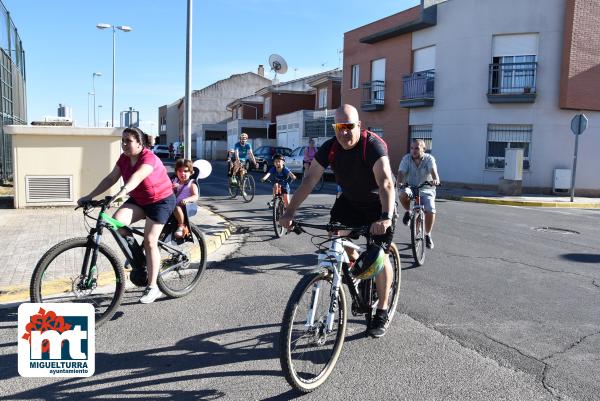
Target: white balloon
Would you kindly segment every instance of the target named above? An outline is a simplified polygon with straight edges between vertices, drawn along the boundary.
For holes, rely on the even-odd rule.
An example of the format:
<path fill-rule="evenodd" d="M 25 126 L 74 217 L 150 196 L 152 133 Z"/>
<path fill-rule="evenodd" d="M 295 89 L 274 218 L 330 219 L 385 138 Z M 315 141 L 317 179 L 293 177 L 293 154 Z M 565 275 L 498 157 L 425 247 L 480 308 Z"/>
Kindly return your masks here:
<path fill-rule="evenodd" d="M 206 160 L 202 159 L 201 159 L 194 161 L 193 166 L 199 169 L 199 174 L 198 179 L 203 179 L 207 177 L 211 174 L 212 170 L 212 166 L 210 162 Z"/>

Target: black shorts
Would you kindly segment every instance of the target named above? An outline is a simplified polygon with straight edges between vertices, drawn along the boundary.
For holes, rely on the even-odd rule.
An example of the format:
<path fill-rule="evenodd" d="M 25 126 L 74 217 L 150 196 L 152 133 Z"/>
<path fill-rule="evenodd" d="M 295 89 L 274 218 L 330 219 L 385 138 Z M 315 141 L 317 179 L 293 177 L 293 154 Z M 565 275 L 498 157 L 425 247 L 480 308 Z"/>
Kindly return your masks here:
<path fill-rule="evenodd" d="M 330 212 L 330 222 L 336 222 L 347 226 L 354 227 L 367 226 L 381 219 L 381 204 L 379 201 L 370 203 L 359 203 L 350 201 L 343 193 L 335 202 Z M 386 251 L 388 251 L 393 239 L 394 227 L 393 223 L 386 233 L 387 234 L 372 237 L 375 242 L 383 246 Z M 395 219 L 391 222 L 395 223 Z"/>
<path fill-rule="evenodd" d="M 176 198 L 174 194 L 168 196 L 168 197 L 154 203 L 149 204 L 143 206 L 138 204 L 133 198 L 129 198 L 125 203 L 133 204 L 139 206 L 145 213 L 146 217 L 158 223 L 162 224 L 166 224 L 173 212 L 175 208 L 176 204 Z"/>

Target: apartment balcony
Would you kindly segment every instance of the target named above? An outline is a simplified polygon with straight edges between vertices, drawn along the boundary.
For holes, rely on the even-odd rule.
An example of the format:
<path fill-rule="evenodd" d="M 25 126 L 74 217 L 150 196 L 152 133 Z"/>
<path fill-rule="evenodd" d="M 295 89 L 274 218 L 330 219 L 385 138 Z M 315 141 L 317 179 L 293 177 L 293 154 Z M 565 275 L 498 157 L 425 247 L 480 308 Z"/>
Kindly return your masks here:
<path fill-rule="evenodd" d="M 489 65 L 489 76 L 487 97 L 489 103 L 535 103 L 536 93 L 537 62 L 523 62 L 521 63 L 495 63 Z"/>
<path fill-rule="evenodd" d="M 405 75 L 403 77 L 403 95 L 399 105 L 406 108 L 425 107 L 434 106 L 434 92 L 435 70 L 428 70 Z"/>
<path fill-rule="evenodd" d="M 382 110 L 384 106 L 385 88 L 385 81 L 375 80 L 376 81 L 367 82 L 362 84 L 363 92 L 361 106 L 362 111 L 370 112 Z"/>

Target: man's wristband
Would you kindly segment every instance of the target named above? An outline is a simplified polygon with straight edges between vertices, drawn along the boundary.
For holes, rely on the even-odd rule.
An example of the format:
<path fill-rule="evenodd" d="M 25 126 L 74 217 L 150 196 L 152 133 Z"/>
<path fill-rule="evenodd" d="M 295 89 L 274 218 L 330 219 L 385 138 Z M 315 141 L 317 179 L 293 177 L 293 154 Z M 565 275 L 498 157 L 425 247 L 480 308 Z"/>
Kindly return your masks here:
<path fill-rule="evenodd" d="M 124 184 L 121 188 L 121 190 L 125 192 L 125 195 L 129 194 L 128 193 L 127 189 L 125 185 Z"/>
<path fill-rule="evenodd" d="M 390 220 L 391 218 L 390 214 L 387 212 L 382 212 L 380 218 L 382 220 Z"/>

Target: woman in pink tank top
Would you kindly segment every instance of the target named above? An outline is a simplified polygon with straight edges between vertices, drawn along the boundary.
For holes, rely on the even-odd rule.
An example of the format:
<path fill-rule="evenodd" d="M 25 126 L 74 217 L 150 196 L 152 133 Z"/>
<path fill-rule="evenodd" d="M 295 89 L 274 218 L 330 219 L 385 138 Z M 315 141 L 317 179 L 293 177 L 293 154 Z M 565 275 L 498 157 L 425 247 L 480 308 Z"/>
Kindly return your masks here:
<path fill-rule="evenodd" d="M 306 147 L 304 151 L 303 164 L 303 172 L 307 170 L 309 167 L 318 149 L 315 145 L 315 141 L 311 138 L 309 141 L 308 147 Z"/>
<path fill-rule="evenodd" d="M 165 224 L 173 212 L 175 205 L 175 197 L 172 189 L 172 185 L 165 168 L 160 159 L 146 147 L 150 144 L 150 137 L 138 128 L 126 128 L 122 134 L 122 153 L 111 173 L 103 179 L 93 191 L 78 200 L 80 204 L 93 198 L 108 190 L 122 178 L 124 183 L 118 193 L 114 195 L 115 199 L 129 194 L 129 199 L 116 211 L 113 217 L 124 224 L 128 225 L 145 218 L 144 237 L 144 245 L 149 284 L 140 300 L 143 303 L 151 303 L 161 295 L 156 283 L 160 262 L 160 255 L 158 247 L 158 238 Z"/>

